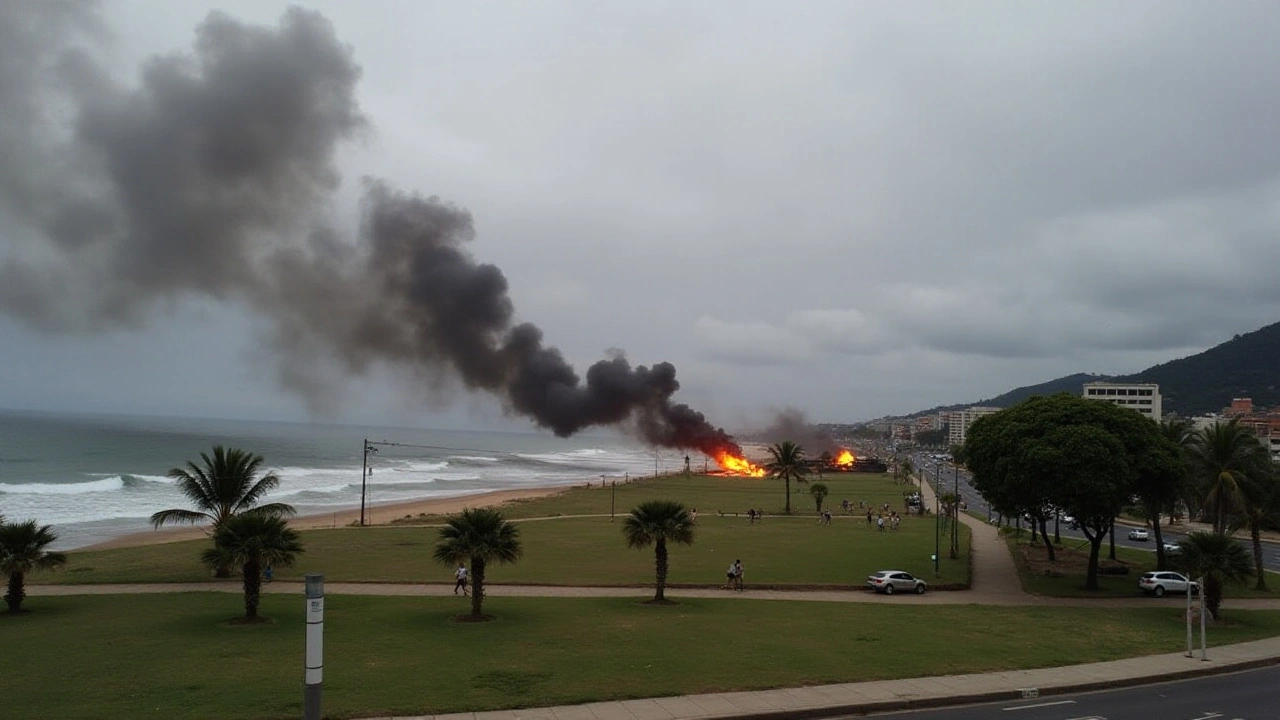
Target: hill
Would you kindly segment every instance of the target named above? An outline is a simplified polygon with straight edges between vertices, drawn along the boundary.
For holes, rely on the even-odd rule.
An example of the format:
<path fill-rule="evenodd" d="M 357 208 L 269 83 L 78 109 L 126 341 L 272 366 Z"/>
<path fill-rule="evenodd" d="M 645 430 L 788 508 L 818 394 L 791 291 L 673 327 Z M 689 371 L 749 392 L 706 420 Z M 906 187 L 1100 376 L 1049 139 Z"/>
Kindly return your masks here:
<path fill-rule="evenodd" d="M 1198 354 L 1160 364 L 1134 374 L 1122 376 L 1108 376 L 1079 373 L 1037 384 L 1018 388 L 992 398 L 962 404 L 935 407 L 914 416 L 961 409 L 972 406 L 1008 407 L 1032 396 L 1062 392 L 1081 393 L 1084 382 L 1099 381 L 1158 383 L 1160 387 L 1165 411 L 1190 416 L 1219 412 L 1234 398 L 1251 397 L 1257 407 L 1280 406 L 1280 321 L 1232 339 Z"/>

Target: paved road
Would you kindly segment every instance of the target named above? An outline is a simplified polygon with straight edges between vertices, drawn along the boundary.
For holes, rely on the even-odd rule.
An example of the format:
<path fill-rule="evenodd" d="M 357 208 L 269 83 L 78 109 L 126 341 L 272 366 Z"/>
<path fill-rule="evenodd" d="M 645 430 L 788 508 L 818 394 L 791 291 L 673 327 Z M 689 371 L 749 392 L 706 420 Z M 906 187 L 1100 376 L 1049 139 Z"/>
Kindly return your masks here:
<path fill-rule="evenodd" d="M 970 476 L 963 470 L 957 471 L 953 465 L 944 461 L 936 461 L 927 454 L 919 453 L 912 456 L 912 460 L 921 475 L 931 483 L 941 483 L 943 493 L 953 492 L 957 484 L 961 495 L 971 511 L 992 518 L 992 513 L 985 500 L 972 485 Z M 1126 536 L 1128 530 L 1123 526 L 1117 526 L 1116 545 L 1155 552 L 1154 541 L 1130 541 Z M 1280 571 L 1280 544 L 1267 542 L 1263 546 L 1264 565 L 1267 569 Z M 1072 530 L 1064 524 L 1059 529 L 1064 543 L 1077 543 L 1086 549 L 1088 542 L 1081 531 Z M 1165 542 L 1177 542 L 1184 534 L 1162 527 L 1162 536 Z M 1047 523 L 1048 530 L 1053 533 L 1053 523 Z M 1251 544 L 1248 549 L 1252 554 Z"/>
<path fill-rule="evenodd" d="M 1162 720 L 1273 720 L 1280 717 L 1280 694 L 1275 689 L 1280 683 L 1280 668 L 1272 667 L 1216 676 L 1109 691 L 1063 696 L 1051 696 L 1017 702 L 1004 702 L 937 710 L 881 714 L 871 716 L 904 720 L 989 720 L 994 717 L 1012 720 L 1128 720 L 1136 718 L 1158 718 Z"/>

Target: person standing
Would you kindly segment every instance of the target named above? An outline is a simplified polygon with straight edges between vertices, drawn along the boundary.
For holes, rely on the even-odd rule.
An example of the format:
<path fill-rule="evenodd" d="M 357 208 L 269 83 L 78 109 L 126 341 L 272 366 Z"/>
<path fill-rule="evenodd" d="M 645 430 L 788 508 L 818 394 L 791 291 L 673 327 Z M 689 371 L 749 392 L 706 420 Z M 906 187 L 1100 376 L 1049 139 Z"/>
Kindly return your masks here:
<path fill-rule="evenodd" d="M 734 577 L 733 586 L 736 591 L 743 591 L 743 568 L 740 558 L 734 561 L 733 572 Z"/>
<path fill-rule="evenodd" d="M 724 589 L 735 589 L 737 562 L 730 564 L 726 572 L 726 583 Z"/>
<path fill-rule="evenodd" d="M 468 591 L 467 587 L 468 581 L 468 572 L 465 564 L 460 562 L 455 572 L 456 582 L 455 581 L 454 595 L 458 594 L 458 590 L 461 589 L 464 596 L 468 595 Z"/>

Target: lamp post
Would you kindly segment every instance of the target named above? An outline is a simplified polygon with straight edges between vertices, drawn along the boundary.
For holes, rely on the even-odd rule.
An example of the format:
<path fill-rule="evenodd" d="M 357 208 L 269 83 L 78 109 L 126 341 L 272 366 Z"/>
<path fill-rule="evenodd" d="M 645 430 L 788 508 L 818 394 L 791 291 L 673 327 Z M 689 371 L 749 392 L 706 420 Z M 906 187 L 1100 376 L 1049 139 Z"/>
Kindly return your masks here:
<path fill-rule="evenodd" d="M 367 477 L 370 473 L 368 462 L 370 452 L 377 453 L 377 448 L 372 445 L 366 437 L 363 442 L 362 482 L 361 503 L 360 526 L 365 526 L 366 501 L 367 487 Z"/>
<path fill-rule="evenodd" d="M 954 485 L 953 514 L 953 519 L 951 531 L 951 541 L 949 555 L 950 559 L 958 559 L 958 524 L 959 502 L 960 496 L 958 488 L 958 465 L 953 459 Z"/>
<path fill-rule="evenodd" d="M 935 574 L 935 578 L 939 578 L 940 548 L 940 498 L 938 490 L 939 486 L 939 464 L 935 464 L 935 481 L 934 485 L 935 491 L 935 551 L 934 556 Z"/>

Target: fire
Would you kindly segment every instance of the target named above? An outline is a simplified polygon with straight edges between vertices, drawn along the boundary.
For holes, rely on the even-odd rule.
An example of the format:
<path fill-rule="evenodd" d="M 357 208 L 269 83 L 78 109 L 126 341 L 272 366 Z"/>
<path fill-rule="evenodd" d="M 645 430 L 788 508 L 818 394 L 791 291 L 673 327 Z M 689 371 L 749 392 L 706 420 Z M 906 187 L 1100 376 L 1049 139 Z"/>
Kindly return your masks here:
<path fill-rule="evenodd" d="M 735 475 L 742 475 L 754 477 L 762 477 L 766 475 L 766 471 L 760 467 L 743 458 L 735 456 L 727 452 L 720 452 L 715 457 L 716 463 L 727 473 Z"/>
<path fill-rule="evenodd" d="M 836 465 L 843 466 L 852 466 L 854 463 L 856 458 L 849 450 L 844 449 L 834 461 Z"/>

